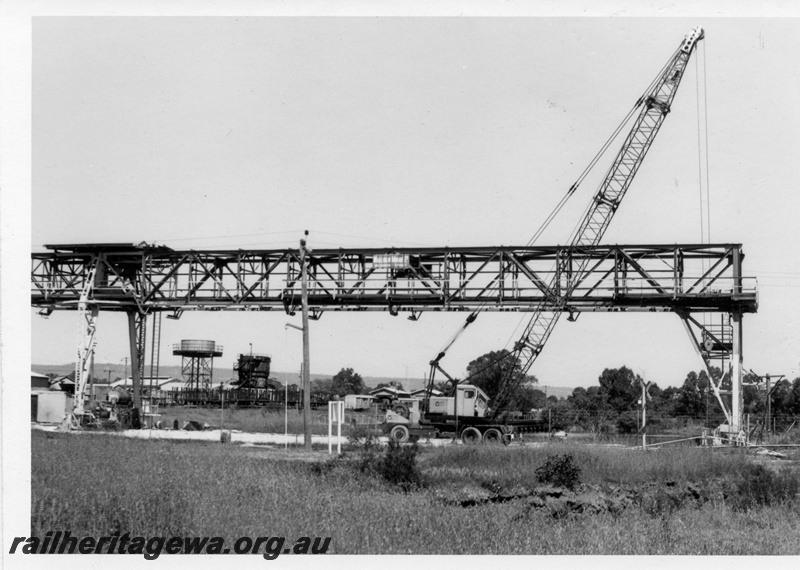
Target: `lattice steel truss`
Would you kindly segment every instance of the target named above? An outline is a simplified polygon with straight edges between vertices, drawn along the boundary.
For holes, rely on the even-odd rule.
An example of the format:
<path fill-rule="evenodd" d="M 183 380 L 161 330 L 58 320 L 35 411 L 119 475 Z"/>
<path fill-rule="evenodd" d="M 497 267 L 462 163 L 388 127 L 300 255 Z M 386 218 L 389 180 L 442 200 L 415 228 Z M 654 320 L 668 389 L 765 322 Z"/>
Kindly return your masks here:
<path fill-rule="evenodd" d="M 578 251 L 567 246 L 397 249 L 354 249 L 316 250 L 309 254 L 309 307 L 317 313 L 328 310 L 345 311 L 463 311 L 479 308 L 490 311 L 533 311 L 543 304 L 545 310 L 571 311 L 610 311 L 755 312 L 757 308 L 756 280 L 741 276 L 742 250 L 739 244 L 704 245 L 622 245 L 585 247 Z M 94 262 L 98 272 L 85 302 L 103 309 L 139 312 L 197 310 L 283 310 L 290 314 L 300 307 L 299 252 L 292 250 L 181 251 L 160 247 L 100 244 L 75 246 L 47 246 L 53 251 L 32 254 L 31 301 L 35 307 L 77 310 Z"/>
<path fill-rule="evenodd" d="M 677 312 L 708 369 L 713 361 L 729 362 L 733 378 L 741 375 L 741 316 L 758 308 L 756 280 L 743 276 L 741 244 L 683 245 L 624 245 L 583 247 L 551 246 L 460 248 L 411 248 L 315 250 L 309 253 L 309 308 L 317 317 L 324 311 L 387 311 L 394 316 L 405 310 L 414 320 L 424 311 L 555 311 L 559 312 L 616 311 Z M 138 387 L 144 356 L 146 315 L 163 311 L 205 310 L 212 311 L 282 310 L 292 315 L 300 306 L 300 251 L 293 250 L 179 251 L 162 246 L 106 244 L 48 245 L 49 252 L 32 255 L 31 304 L 45 310 L 77 310 L 80 314 L 82 340 L 78 362 L 78 379 L 82 379 L 93 351 L 97 316 L 100 309 L 128 312 L 133 356 L 137 356 L 133 383 Z M 720 327 L 706 326 L 704 313 L 722 314 L 726 319 Z M 741 413 L 727 412 L 730 425 L 737 428 Z M 732 402 L 741 404 L 738 382 L 733 383 Z M 715 384 L 715 394 L 722 404 L 722 390 Z"/>

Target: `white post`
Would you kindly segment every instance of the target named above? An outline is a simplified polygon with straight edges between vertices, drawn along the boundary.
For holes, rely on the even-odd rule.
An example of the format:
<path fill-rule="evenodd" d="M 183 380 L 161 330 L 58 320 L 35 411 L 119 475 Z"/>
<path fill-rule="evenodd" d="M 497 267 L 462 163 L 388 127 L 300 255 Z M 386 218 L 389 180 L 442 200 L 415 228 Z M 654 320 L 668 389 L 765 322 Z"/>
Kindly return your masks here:
<path fill-rule="evenodd" d="M 328 403 L 328 444 L 329 455 L 333 454 L 332 453 L 332 435 L 333 407 L 334 402 L 330 401 Z"/>
<path fill-rule="evenodd" d="M 646 403 L 647 393 L 646 386 L 644 382 L 641 383 L 642 391 L 642 418 L 641 422 L 642 436 L 642 449 L 646 451 Z"/>
<path fill-rule="evenodd" d="M 341 454 L 341 429 L 344 418 L 344 402 L 338 401 L 328 401 L 328 433 L 329 455 L 332 455 L 332 442 L 333 422 L 336 421 L 337 427 L 337 454 Z"/>
<path fill-rule="evenodd" d="M 337 450 L 337 454 L 341 455 L 341 435 L 342 425 L 344 421 L 344 402 L 339 401 L 341 402 L 337 402 L 339 415 L 338 419 L 337 436 L 337 443 L 338 441 Z"/>
<path fill-rule="evenodd" d="M 288 381 L 285 385 L 285 449 L 288 450 Z"/>

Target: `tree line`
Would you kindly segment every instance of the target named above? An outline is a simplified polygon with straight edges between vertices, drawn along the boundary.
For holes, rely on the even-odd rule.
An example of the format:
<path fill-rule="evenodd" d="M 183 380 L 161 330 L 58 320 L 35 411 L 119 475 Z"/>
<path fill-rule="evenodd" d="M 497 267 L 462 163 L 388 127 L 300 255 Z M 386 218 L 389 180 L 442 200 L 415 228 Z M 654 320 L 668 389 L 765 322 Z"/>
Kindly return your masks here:
<path fill-rule="evenodd" d="M 506 411 L 527 414 L 536 413 L 551 420 L 553 429 L 564 429 L 575 424 L 597 433 L 611 424 L 621 433 L 634 433 L 639 429 L 643 378 L 626 366 L 603 369 L 595 386 L 575 388 L 570 396 L 560 399 L 541 390 L 536 377 L 523 374 L 521 364 L 507 349 L 487 353 L 469 362 L 462 382 L 476 385 L 488 395 L 491 405 L 507 381 L 519 385 L 505 407 Z M 713 428 L 725 421 L 724 413 L 705 370 L 688 372 L 681 385 L 662 388 L 655 382 L 648 383 L 646 403 L 648 425 L 655 426 L 671 418 L 699 421 Z M 350 394 L 365 394 L 368 390 L 362 377 L 351 368 L 343 368 L 330 379 L 315 380 L 312 384 L 313 392 L 333 399 Z M 778 418 L 800 416 L 800 376 L 791 381 L 783 380 L 773 385 L 771 393 L 771 415 Z M 753 424 L 763 419 L 766 409 L 765 383 L 753 373 L 744 375 L 742 392 L 744 413 L 750 414 Z M 731 390 L 731 375 L 713 366 L 710 373 L 722 392 Z M 433 386 L 446 395 L 452 395 L 453 385 L 446 381 L 439 381 Z M 376 386 L 390 386 L 403 390 L 402 384 L 395 381 Z M 731 397 L 723 395 L 727 404 Z"/>

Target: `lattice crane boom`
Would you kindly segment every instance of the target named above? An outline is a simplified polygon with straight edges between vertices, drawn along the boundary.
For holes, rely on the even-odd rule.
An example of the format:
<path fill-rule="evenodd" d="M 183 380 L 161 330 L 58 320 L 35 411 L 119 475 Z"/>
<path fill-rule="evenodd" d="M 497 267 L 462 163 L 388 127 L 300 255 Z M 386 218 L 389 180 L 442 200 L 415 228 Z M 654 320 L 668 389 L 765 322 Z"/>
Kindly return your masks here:
<path fill-rule="evenodd" d="M 588 210 L 570 242 L 570 249 L 579 250 L 598 245 L 643 161 L 665 118 L 668 113 L 691 55 L 697 44 L 704 36 L 703 29 L 698 27 L 689 33 L 644 95 L 637 101 L 638 115 L 631 129 L 599 188 L 595 194 Z M 493 404 L 494 416 L 502 411 L 532 366 L 551 334 L 563 310 L 566 309 L 574 291 L 584 278 L 588 260 L 575 266 L 566 265 L 554 274 L 549 290 L 558 292 L 557 298 L 548 303 L 542 302 L 534 313 L 509 356 L 520 365 L 515 371 L 511 368 Z"/>

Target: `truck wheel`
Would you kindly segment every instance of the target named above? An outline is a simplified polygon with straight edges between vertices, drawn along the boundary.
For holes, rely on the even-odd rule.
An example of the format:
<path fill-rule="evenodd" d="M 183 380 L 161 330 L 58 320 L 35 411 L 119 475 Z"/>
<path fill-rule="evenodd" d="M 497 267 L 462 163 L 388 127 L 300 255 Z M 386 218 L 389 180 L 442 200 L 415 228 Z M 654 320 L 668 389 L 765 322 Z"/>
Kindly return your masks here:
<path fill-rule="evenodd" d="M 390 432 L 390 439 L 397 443 L 403 443 L 408 441 L 410 437 L 408 428 L 403 425 L 397 425 L 392 428 Z"/>
<path fill-rule="evenodd" d="M 494 428 L 490 428 L 484 432 L 483 436 L 483 440 L 486 444 L 495 445 L 500 444 L 503 438 L 501 433 L 498 429 Z"/>
<path fill-rule="evenodd" d="M 461 440 L 463 444 L 470 445 L 474 445 L 480 443 L 482 440 L 482 436 L 480 432 L 477 428 L 473 427 L 467 427 L 462 431 L 461 436 Z"/>
<path fill-rule="evenodd" d="M 405 418 L 409 418 L 409 411 L 408 407 L 402 404 L 398 404 L 393 407 L 393 412 Z"/>

